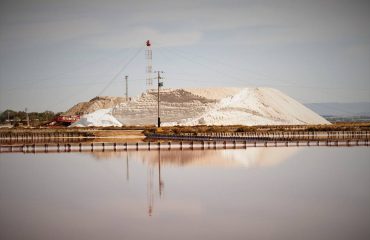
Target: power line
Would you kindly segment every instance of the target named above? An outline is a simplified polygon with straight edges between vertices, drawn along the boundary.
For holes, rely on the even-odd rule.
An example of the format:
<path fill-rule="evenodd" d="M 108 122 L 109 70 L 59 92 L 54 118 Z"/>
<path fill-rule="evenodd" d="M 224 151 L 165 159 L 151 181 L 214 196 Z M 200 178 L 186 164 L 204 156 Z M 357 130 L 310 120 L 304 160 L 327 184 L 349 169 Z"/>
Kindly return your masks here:
<path fill-rule="evenodd" d="M 354 92 L 370 92 L 370 90 L 364 89 L 354 89 L 335 87 L 337 88 L 330 87 L 308 86 L 296 84 L 295 82 L 288 80 L 283 80 L 279 78 L 269 76 L 269 75 L 263 72 L 261 73 L 255 72 L 255 74 L 262 76 L 262 81 L 269 81 L 269 86 L 284 87 L 293 87 L 298 88 L 317 89 L 321 91 L 325 89 L 326 90 L 343 90 L 347 91 L 350 90 Z M 198 65 L 202 65 L 213 71 L 216 71 L 225 75 L 235 78 L 239 81 L 244 81 L 239 78 L 224 72 L 220 71 L 219 69 L 215 70 L 214 68 L 210 67 L 206 64 L 199 62 L 193 60 L 194 56 L 198 58 L 202 58 L 208 61 L 212 61 L 219 62 L 223 66 L 227 66 L 233 69 L 238 66 L 232 66 L 229 64 L 222 61 L 218 58 L 214 58 L 210 59 L 209 57 L 202 56 L 198 54 L 190 54 L 187 52 L 182 51 L 176 48 L 170 48 L 163 47 L 161 48 L 168 51 L 166 52 L 170 52 L 179 56 Z M 275 82 L 284 82 L 287 84 L 280 84 L 270 83 L 269 79 L 276 80 Z M 191 56 L 191 58 L 185 56 L 185 54 Z M 240 69 L 245 71 L 245 69 L 238 68 Z M 165 55 L 163 52 L 162 54 L 164 57 Z M 326 94 L 328 93 L 323 93 Z"/>
<path fill-rule="evenodd" d="M 179 56 L 188 61 L 198 65 L 202 65 L 203 67 L 207 68 L 212 71 L 215 72 L 216 72 L 229 77 L 230 78 L 234 79 L 234 81 L 245 84 L 246 82 L 243 80 L 228 73 L 223 72 L 218 69 L 211 67 L 206 64 L 198 62 L 195 61 L 190 58 L 187 57 L 183 55 L 171 50 L 168 48 L 162 48 L 170 52 L 171 52 L 176 55 Z"/>
<path fill-rule="evenodd" d="M 133 63 L 133 61 L 139 54 L 143 49 L 144 48 L 140 48 L 130 60 L 123 66 L 120 70 L 108 83 L 103 89 L 97 96 L 99 96 L 114 82 L 118 76 L 122 75 L 121 74 L 132 61 Z"/>
<path fill-rule="evenodd" d="M 311 86 L 304 86 L 295 84 L 289 81 L 291 83 L 287 84 L 271 84 L 270 82 L 269 86 L 280 87 L 290 87 L 294 88 L 313 89 L 318 90 L 323 94 L 327 95 L 328 94 L 323 91 L 332 90 L 330 91 L 337 90 L 343 90 L 348 91 L 348 88 L 345 89 L 341 88 L 327 88 Z M 229 74 L 223 72 L 219 70 L 216 70 L 202 63 L 194 61 L 194 60 L 187 57 L 182 54 L 177 53 L 174 51 L 172 51 L 167 48 L 161 48 L 167 50 L 167 52 L 170 52 L 187 60 L 198 65 L 201 65 L 213 71 L 215 71 L 224 75 L 227 75 L 235 79 L 235 78 L 235 77 Z M 176 78 L 174 79 L 177 80 L 189 82 L 214 82 L 214 80 L 210 81 L 204 80 L 193 80 L 187 79 L 187 80 Z M 369 90 L 364 89 L 358 90 L 360 89 L 352 89 L 352 91 L 356 91 L 369 92 Z M 327 110 L 328 109 L 340 110 L 334 107 L 330 107 L 326 106 Z M 168 58 L 165 54 L 161 52 L 161 55 L 165 56 Z M 277 80 L 280 82 L 284 82 L 285 81 Z M 267 76 L 268 78 L 268 75 L 264 75 Z M 239 81 L 239 79 L 236 79 L 237 80 Z M 343 110 L 340 111 L 344 112 Z"/>
<path fill-rule="evenodd" d="M 116 55 L 118 55 L 123 52 L 128 50 L 130 49 L 124 48 L 122 49 L 121 49 L 117 52 L 108 56 L 103 56 L 98 58 L 91 61 L 89 61 L 81 65 L 70 68 L 72 69 L 67 70 L 45 77 L 38 78 L 25 83 L 26 85 L 30 85 L 43 83 L 43 82 L 52 80 L 52 81 L 56 80 L 60 80 L 55 78 L 69 74 L 77 71 L 87 67 L 93 64 L 95 64 L 104 60 L 105 59 L 109 59 Z M 33 86 L 25 86 L 21 87 L 14 87 L 6 90 L 8 91 L 12 91 L 24 88 L 28 89 Z"/>
<path fill-rule="evenodd" d="M 259 75 L 258 79 L 259 78 L 262 76 L 262 78 L 265 77 L 269 77 L 269 76 L 262 73 L 260 73 L 256 72 L 252 73 L 252 71 L 248 69 L 249 70 L 243 69 L 245 68 L 240 68 L 234 65 L 230 65 L 230 63 L 222 61 L 218 58 L 212 58 L 204 56 L 197 54 L 193 54 L 195 53 L 190 54 L 187 52 L 182 51 L 175 47 L 176 51 L 181 52 L 184 54 L 187 54 L 192 56 L 192 58 L 196 57 L 198 58 L 202 58 L 208 61 L 212 61 L 217 62 L 222 66 L 225 67 L 225 66 L 232 70 L 236 70 L 234 69 L 237 68 L 243 71 L 246 71 L 255 75 Z"/>
<path fill-rule="evenodd" d="M 104 88 L 97 96 L 101 95 L 113 82 L 121 73 L 137 56 L 141 51 L 144 48 L 140 48 L 133 56 L 120 70 L 110 81 Z M 78 91 L 66 97 L 65 96 L 59 101 L 55 104 L 51 105 L 52 106 L 57 106 L 60 104 L 65 102 L 70 99 L 76 97 L 74 96 L 80 95 L 81 91 L 82 90 L 78 90 Z M 98 85 L 96 84 L 89 84 L 87 88 L 84 89 L 86 90 L 90 88 L 94 85 Z M 100 83 L 99 83 L 97 84 L 102 84 Z"/>

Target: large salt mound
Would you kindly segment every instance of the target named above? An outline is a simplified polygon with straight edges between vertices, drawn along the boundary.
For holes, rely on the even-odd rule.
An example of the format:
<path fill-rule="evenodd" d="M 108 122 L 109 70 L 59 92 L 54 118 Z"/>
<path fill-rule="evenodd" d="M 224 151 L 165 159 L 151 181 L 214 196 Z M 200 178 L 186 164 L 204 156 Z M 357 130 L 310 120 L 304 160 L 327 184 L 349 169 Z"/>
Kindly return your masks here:
<path fill-rule="evenodd" d="M 176 122 L 182 119 L 199 116 L 199 114 L 204 113 L 218 102 L 218 100 L 206 98 L 206 97 L 194 94 L 186 89 L 162 89 L 160 95 L 160 113 L 162 122 Z M 152 90 L 144 93 L 139 97 L 129 102 L 122 103 L 113 109 L 113 116 L 117 118 L 123 125 L 153 125 L 157 123 L 157 91 Z"/>
<path fill-rule="evenodd" d="M 71 127 L 79 127 L 98 126 L 104 127 L 113 126 L 117 126 L 119 127 L 123 125 L 116 119 L 116 118 L 112 116 L 112 110 L 113 109 L 110 108 L 106 109 L 100 109 L 96 111 L 82 116 L 80 120 L 72 124 Z"/>
<path fill-rule="evenodd" d="M 313 124 L 329 124 L 329 122 L 320 116 L 293 99 L 277 90 L 270 88 L 245 88 L 238 93 L 230 97 L 223 98 L 208 111 L 196 118 L 184 119 L 176 123 L 166 123 L 169 125 L 195 125 L 199 124 L 214 125 L 236 125 L 240 124 L 247 125 L 286 125 Z"/>
<path fill-rule="evenodd" d="M 194 89 L 165 89 L 161 90 L 160 99 L 161 97 L 160 110 L 161 121 L 164 126 L 179 125 L 277 125 L 302 124 L 330 124 L 329 122 L 301 104 L 288 96 L 275 89 L 269 88 L 216 88 Z M 148 91 L 132 101 L 123 103 L 113 108 L 113 116 L 124 125 L 154 125 L 157 121 L 157 95 L 156 91 Z"/>
<path fill-rule="evenodd" d="M 190 88 L 186 89 L 162 89 L 160 95 L 160 113 L 162 126 L 181 125 L 288 125 L 311 124 L 330 124 L 328 121 L 288 96 L 275 89 L 269 88 Z M 153 90 L 149 90 L 131 101 L 126 102 L 122 102 L 111 109 L 101 109 L 92 113 L 83 116 L 80 121 L 71 126 L 111 126 L 134 125 L 155 125 L 157 122 L 157 91 Z"/>

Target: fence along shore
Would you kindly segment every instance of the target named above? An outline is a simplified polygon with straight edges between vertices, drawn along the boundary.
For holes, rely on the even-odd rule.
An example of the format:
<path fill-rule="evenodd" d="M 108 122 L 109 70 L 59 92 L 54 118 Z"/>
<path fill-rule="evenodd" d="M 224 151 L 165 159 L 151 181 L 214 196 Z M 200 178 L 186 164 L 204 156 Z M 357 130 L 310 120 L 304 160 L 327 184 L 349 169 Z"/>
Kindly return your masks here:
<path fill-rule="evenodd" d="M 4 145 L 0 145 L 0 153 L 22 152 L 25 153 L 71 152 L 100 151 L 113 151 L 148 150 L 146 151 L 155 150 L 190 150 L 199 149 L 203 150 L 210 149 L 244 149 L 252 147 L 304 147 L 317 146 L 338 147 L 365 146 L 369 146 L 368 139 L 346 140 L 340 140 L 328 139 L 326 140 L 300 140 L 292 141 L 270 140 L 233 141 L 201 141 L 153 142 L 120 143 L 96 143 L 84 144 L 86 143 L 42 144 Z"/>

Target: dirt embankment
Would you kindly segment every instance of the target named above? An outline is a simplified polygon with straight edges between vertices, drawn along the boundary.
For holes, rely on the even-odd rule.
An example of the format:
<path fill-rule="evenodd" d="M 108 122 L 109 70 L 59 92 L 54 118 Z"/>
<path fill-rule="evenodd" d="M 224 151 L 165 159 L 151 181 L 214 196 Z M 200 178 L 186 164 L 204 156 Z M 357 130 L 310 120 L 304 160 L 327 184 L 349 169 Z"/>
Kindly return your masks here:
<path fill-rule="evenodd" d="M 124 97 L 120 97 L 99 96 L 92 99 L 88 102 L 84 102 L 78 103 L 64 113 L 64 115 L 82 115 L 94 112 L 95 111 L 100 109 L 104 109 L 111 108 L 117 105 L 126 101 Z"/>
<path fill-rule="evenodd" d="M 0 129 L 0 137 L 5 138 L 12 138 L 33 136 L 36 137 L 67 137 L 72 138 L 77 137 L 81 138 L 86 137 L 95 137 L 108 138 L 106 137 L 115 138 L 143 138 L 145 137 L 144 133 L 144 129 L 110 129 L 88 128 L 56 128 L 34 129 L 19 129 L 16 128 L 12 129 Z"/>
<path fill-rule="evenodd" d="M 93 133 L 96 139 L 112 140 L 112 142 L 136 142 L 141 141 L 146 137 L 143 132 L 143 130 L 98 130 Z"/>

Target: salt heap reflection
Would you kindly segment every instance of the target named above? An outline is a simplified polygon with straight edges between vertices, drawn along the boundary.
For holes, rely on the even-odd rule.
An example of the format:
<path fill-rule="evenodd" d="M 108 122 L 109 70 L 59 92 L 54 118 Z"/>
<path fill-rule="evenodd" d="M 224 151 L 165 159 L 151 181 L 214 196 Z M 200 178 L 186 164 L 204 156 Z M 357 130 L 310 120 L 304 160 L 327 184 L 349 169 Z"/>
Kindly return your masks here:
<path fill-rule="evenodd" d="M 273 166 L 283 162 L 300 150 L 297 148 L 278 148 L 251 148 L 240 150 L 227 149 L 227 150 L 191 150 L 182 151 L 178 150 L 144 151 L 114 152 L 93 152 L 92 154 L 96 159 L 101 160 L 112 158 L 117 158 L 117 157 L 126 159 L 129 155 L 130 160 L 133 159 L 140 161 L 147 165 L 158 165 L 159 160 L 163 167 L 170 166 L 184 167 L 193 166 L 235 167 L 244 167 L 249 168 Z"/>
<path fill-rule="evenodd" d="M 152 216 L 154 209 L 154 201 L 156 197 L 162 198 L 165 186 L 165 179 L 163 179 L 163 173 L 166 173 L 166 168 L 181 167 L 220 167 L 253 168 L 274 166 L 286 160 L 298 151 L 298 148 L 280 148 L 253 148 L 243 149 L 205 150 L 187 150 L 183 151 L 179 150 L 140 151 L 116 152 L 93 152 L 94 157 L 99 160 L 103 160 L 113 158 L 117 158 L 125 159 L 126 163 L 126 180 L 129 181 L 130 171 L 130 161 L 141 162 L 147 167 L 147 171 L 146 175 L 147 179 L 146 187 L 147 197 L 147 210 L 148 216 Z"/>

